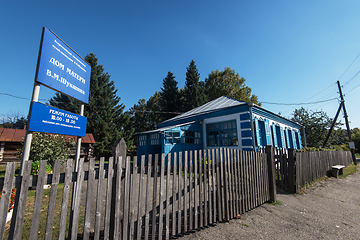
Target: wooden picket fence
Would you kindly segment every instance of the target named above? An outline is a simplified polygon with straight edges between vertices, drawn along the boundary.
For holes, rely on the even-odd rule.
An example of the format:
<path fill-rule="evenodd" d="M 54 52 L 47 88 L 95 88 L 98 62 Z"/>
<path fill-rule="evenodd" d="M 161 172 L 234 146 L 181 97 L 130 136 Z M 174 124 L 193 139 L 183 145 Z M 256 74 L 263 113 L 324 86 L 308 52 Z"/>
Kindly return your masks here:
<path fill-rule="evenodd" d="M 137 158 L 116 159 L 110 158 L 108 163 L 104 164 L 104 158 L 100 159 L 98 167 L 95 168 L 94 158 L 90 160 L 88 170 L 84 171 L 84 161 L 80 159 L 77 172 L 73 172 L 72 160 L 67 160 L 65 172 L 59 174 L 60 162 L 56 161 L 53 170 L 53 174 L 45 174 L 46 161 L 41 161 L 39 175 L 30 175 L 31 161 L 26 162 L 23 177 L 14 177 L 15 163 L 8 163 L 6 170 L 5 178 L 0 179 L 0 189 L 3 189 L 0 205 L 0 239 L 20 239 L 22 234 L 25 210 L 29 186 L 37 186 L 29 239 L 38 239 L 39 221 L 44 184 L 51 184 L 47 217 L 45 239 L 52 239 L 53 224 L 56 193 L 58 184 L 64 183 L 58 239 L 77 239 L 79 226 L 79 211 L 81 202 L 86 201 L 82 236 L 84 240 L 90 238 L 99 239 L 167 239 L 233 218 L 260 205 L 269 200 L 269 186 L 268 167 L 266 154 L 258 152 L 251 152 L 226 149 L 213 150 L 181 152 L 169 154 L 167 158 L 163 155 L 148 156 L 148 163 L 145 167 L 145 156 L 142 156 L 140 165 L 137 164 Z M 11 190 L 14 186 L 17 190 L 13 216 L 7 236 L 5 236 L 5 221 Z M 76 181 L 76 188 L 73 194 L 73 205 L 70 212 L 70 219 L 67 226 L 68 213 L 71 186 Z M 86 193 L 81 194 L 87 181 Z M 125 168 L 122 168 L 122 161 L 126 161 Z M 86 199 L 81 198 L 86 194 Z"/>
<path fill-rule="evenodd" d="M 274 159 L 276 175 L 276 182 L 277 188 L 283 191 L 294 193 L 319 178 L 328 175 L 331 170 L 331 167 L 335 165 L 342 165 L 347 166 L 352 163 L 351 151 L 328 151 L 306 152 L 296 152 L 292 149 L 287 150 L 279 149 L 273 149 L 274 153 Z"/>

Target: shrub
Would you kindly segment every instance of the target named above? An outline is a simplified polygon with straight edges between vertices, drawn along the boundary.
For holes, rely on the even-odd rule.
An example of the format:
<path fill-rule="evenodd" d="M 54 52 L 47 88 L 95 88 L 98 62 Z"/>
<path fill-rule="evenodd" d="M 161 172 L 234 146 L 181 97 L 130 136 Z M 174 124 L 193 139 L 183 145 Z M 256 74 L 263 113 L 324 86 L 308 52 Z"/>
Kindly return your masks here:
<path fill-rule="evenodd" d="M 30 149 L 30 154 L 29 159 L 35 162 L 42 160 L 47 160 L 49 165 L 52 167 L 55 161 L 59 159 L 59 160 L 64 161 L 68 159 L 70 154 L 70 148 L 76 146 L 75 140 L 71 138 L 67 138 L 62 135 L 53 134 L 38 132 L 33 133 L 32 141 Z M 19 149 L 19 154 L 22 154 L 23 149 Z"/>
<path fill-rule="evenodd" d="M 36 160 L 38 161 L 34 161 L 32 164 L 31 169 L 31 175 L 38 175 L 39 169 L 40 161 Z M 46 164 L 46 173 L 48 174 L 52 173 L 52 169 L 50 165 L 48 164 Z"/>

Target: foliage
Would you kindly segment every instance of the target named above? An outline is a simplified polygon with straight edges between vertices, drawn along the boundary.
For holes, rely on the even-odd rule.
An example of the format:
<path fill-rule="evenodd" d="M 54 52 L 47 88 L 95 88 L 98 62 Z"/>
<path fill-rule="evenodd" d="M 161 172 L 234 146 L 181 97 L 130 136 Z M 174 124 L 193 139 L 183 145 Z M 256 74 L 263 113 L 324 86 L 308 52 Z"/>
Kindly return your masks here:
<path fill-rule="evenodd" d="M 235 70 L 229 67 L 225 67 L 223 71 L 216 70 L 211 72 L 205 80 L 205 90 L 209 101 L 210 101 L 222 96 L 227 96 L 239 100 L 247 102 L 251 102 L 261 106 L 261 105 L 258 101 L 258 97 L 251 94 L 251 88 L 245 85 L 246 79 L 239 76 L 239 74 L 235 72 Z"/>
<path fill-rule="evenodd" d="M 306 142 L 308 147 L 313 147 L 320 148 L 325 140 L 333 121 L 333 119 L 328 116 L 324 111 L 317 111 L 307 110 L 302 107 L 299 109 L 295 109 L 291 120 L 305 127 Z M 339 131 L 337 137 L 336 134 L 331 134 L 328 142 L 325 147 L 329 148 L 332 145 L 338 145 L 343 143 L 338 141 L 339 137 L 342 133 Z M 340 122 L 335 123 L 335 129 L 341 126 Z M 302 139 L 304 139 L 303 132 L 302 133 Z M 335 131 L 341 130 L 339 129 Z"/>
<path fill-rule="evenodd" d="M 16 193 L 16 189 L 14 187 L 14 190 L 13 188 L 11 192 L 9 204 L 8 211 L 9 213 L 14 207 L 14 205 Z M 2 196 L 2 190 L 0 190 L 0 200 Z"/>
<path fill-rule="evenodd" d="M 34 132 L 32 138 L 32 143 L 30 149 L 30 153 L 29 160 L 36 161 L 47 160 L 49 165 L 52 167 L 55 161 L 59 159 L 59 160 L 64 161 L 68 159 L 70 155 L 70 148 L 76 145 L 74 139 L 70 138 L 66 138 L 65 136 L 61 135 L 52 134 L 39 132 Z M 22 154 L 23 149 L 19 149 L 19 154 Z"/>
<path fill-rule="evenodd" d="M 116 95 L 117 91 L 114 82 L 110 80 L 110 75 L 105 71 L 103 66 L 98 64 L 98 59 L 95 54 L 91 53 L 84 58 L 90 64 L 91 68 L 89 104 L 85 106 L 84 112 L 84 116 L 87 117 L 87 132 L 93 133 L 96 143 L 94 146 L 94 155 L 98 157 L 103 156 L 107 157 L 111 155 L 113 144 L 120 138 L 124 138 L 128 147 L 133 146 L 133 140 L 132 136 L 134 132 L 130 125 L 130 113 L 124 112 L 125 106 L 119 103 L 121 99 Z M 49 101 L 52 106 L 61 108 L 70 111 L 74 111 L 79 108 L 79 102 L 61 94 L 57 94 Z"/>
<path fill-rule="evenodd" d="M 162 112 L 165 112 L 163 116 L 164 116 L 164 120 L 171 118 L 177 115 L 176 112 L 179 112 L 181 101 L 180 102 L 180 97 L 179 90 L 177 85 L 178 83 L 175 79 L 175 77 L 172 72 L 169 71 L 167 75 L 163 80 L 163 87 L 161 88 L 160 97 L 160 108 Z"/>
<path fill-rule="evenodd" d="M 39 171 L 40 162 L 38 159 L 37 161 L 33 161 L 32 163 L 31 170 L 31 175 L 38 175 Z M 52 170 L 51 166 L 47 163 L 46 166 L 46 173 L 49 174 L 53 171 Z"/>
<path fill-rule="evenodd" d="M 147 101 L 144 100 L 146 99 L 140 99 L 137 104 L 133 104 L 135 105 L 129 109 L 129 113 L 131 114 L 131 125 L 134 130 L 135 128 L 135 133 L 143 132 L 145 131 L 152 130 L 157 126 L 155 125 L 161 121 L 161 114 L 159 114 L 160 110 L 158 103 L 160 97 L 158 92 L 157 92 Z"/>
<path fill-rule="evenodd" d="M 337 149 L 333 148 L 325 148 L 309 147 L 304 147 L 301 149 L 295 151 L 298 152 L 310 152 L 325 151 L 338 151 Z"/>
<path fill-rule="evenodd" d="M 185 112 L 191 110 L 204 104 L 206 100 L 206 98 L 204 90 L 204 83 L 199 81 L 200 77 L 200 74 L 199 74 L 196 66 L 194 61 L 192 60 L 187 68 L 185 85 L 183 93 L 183 98 L 182 111 Z"/>
<path fill-rule="evenodd" d="M 352 132 L 352 136 L 351 136 L 353 141 L 355 144 L 356 149 L 356 153 L 360 153 L 360 129 L 358 128 L 354 128 L 353 130 L 352 128 L 351 134 Z"/>

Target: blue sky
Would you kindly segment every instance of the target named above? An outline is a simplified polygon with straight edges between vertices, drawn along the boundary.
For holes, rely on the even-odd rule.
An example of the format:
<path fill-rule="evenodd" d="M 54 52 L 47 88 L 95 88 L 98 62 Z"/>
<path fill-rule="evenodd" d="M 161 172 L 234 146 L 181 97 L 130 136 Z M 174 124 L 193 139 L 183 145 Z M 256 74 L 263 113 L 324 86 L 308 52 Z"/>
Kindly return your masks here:
<path fill-rule="evenodd" d="M 79 54 L 84 57 L 89 53 L 94 52 L 114 82 L 122 102 L 128 110 L 141 98 L 147 99 L 161 88 L 163 80 L 169 71 L 173 72 L 180 87 L 184 87 L 186 70 L 191 60 L 195 61 L 200 74 L 200 79 L 204 80 L 212 70 L 230 67 L 246 79 L 246 83 L 258 97 L 260 102 L 278 103 L 274 104 L 263 103 L 262 107 L 286 117 L 291 115 L 295 108 L 304 107 L 311 110 L 324 110 L 330 117 L 334 117 L 338 107 L 338 100 L 315 104 L 287 105 L 280 104 L 316 102 L 339 97 L 336 82 L 339 78 L 342 84 L 351 128 L 360 127 L 359 97 L 360 93 L 360 76 L 356 75 L 360 70 L 360 57 L 356 58 L 360 52 L 360 13 L 360 1 L 198 1 L 110 1 L 8 1 L 0 0 L 0 66 L 1 70 L 0 83 L 0 116 L 17 113 L 27 115 L 33 86 L 42 27 L 50 28 Z M 40 92 L 40 99 L 50 99 L 55 93 L 42 85 Z M 15 98 L 2 93 L 9 94 L 26 99 Z"/>

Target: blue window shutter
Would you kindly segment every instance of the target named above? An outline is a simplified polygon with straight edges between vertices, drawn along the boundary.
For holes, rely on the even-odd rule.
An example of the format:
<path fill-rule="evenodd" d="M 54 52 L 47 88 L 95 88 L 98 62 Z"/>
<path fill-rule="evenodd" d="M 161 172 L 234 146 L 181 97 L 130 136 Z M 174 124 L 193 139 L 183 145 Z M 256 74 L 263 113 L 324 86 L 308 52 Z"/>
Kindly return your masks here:
<path fill-rule="evenodd" d="M 267 119 L 265 119 L 265 123 L 266 139 L 266 145 L 272 145 L 271 140 L 271 133 L 269 124 L 269 120 Z"/>
<path fill-rule="evenodd" d="M 293 143 L 294 149 L 298 149 L 297 146 L 296 137 L 295 136 L 295 132 L 293 131 L 291 131 L 293 140 Z"/>
<path fill-rule="evenodd" d="M 292 132 L 290 129 L 287 129 L 286 133 L 287 131 L 287 138 L 289 142 L 289 144 L 288 148 L 293 149 L 294 149 L 293 141 Z"/>
<path fill-rule="evenodd" d="M 254 119 L 255 125 L 255 130 L 256 138 L 257 146 L 261 146 L 260 139 L 260 132 L 258 120 L 257 118 Z"/>
<path fill-rule="evenodd" d="M 282 146 L 280 147 L 285 148 L 285 143 L 284 130 L 281 126 L 280 128 L 281 142 Z"/>
<path fill-rule="evenodd" d="M 285 126 L 285 134 L 287 146 L 288 149 L 291 148 L 290 144 L 289 133 L 288 135 L 288 130 Z"/>
<path fill-rule="evenodd" d="M 299 144 L 298 148 L 301 149 L 302 147 L 301 133 L 302 132 L 298 131 L 298 136 Z"/>
<path fill-rule="evenodd" d="M 272 129 L 273 137 L 274 147 L 276 147 L 277 149 L 278 145 L 277 137 L 276 130 L 276 126 L 274 125 L 272 125 Z"/>

